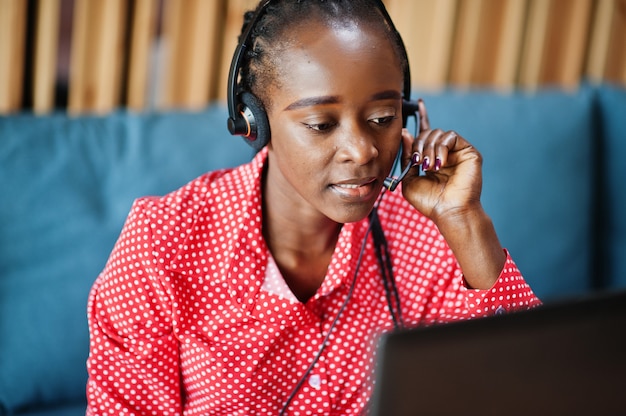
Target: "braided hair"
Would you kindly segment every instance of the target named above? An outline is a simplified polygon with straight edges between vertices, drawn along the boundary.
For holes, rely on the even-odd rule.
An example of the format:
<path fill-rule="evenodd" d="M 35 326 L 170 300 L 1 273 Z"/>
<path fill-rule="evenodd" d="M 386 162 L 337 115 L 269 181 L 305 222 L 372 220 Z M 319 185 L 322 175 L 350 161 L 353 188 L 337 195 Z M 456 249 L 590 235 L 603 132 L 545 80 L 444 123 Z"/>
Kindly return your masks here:
<path fill-rule="evenodd" d="M 312 21 L 324 23 L 327 27 L 345 26 L 353 23 L 364 24 L 380 29 L 385 33 L 396 53 L 402 72 L 406 73 L 408 63 L 401 38 L 389 24 L 380 10 L 383 5 L 381 0 L 277 0 L 269 3 L 250 34 L 249 46 L 242 61 L 238 89 L 251 92 L 258 97 L 267 109 L 271 99 L 267 93 L 268 86 L 276 86 L 280 69 L 280 52 L 289 46 L 289 29 Z M 258 5 L 256 10 L 247 11 L 244 15 L 244 21 L 239 41 L 247 28 L 256 12 L 262 6 L 263 2 Z"/>

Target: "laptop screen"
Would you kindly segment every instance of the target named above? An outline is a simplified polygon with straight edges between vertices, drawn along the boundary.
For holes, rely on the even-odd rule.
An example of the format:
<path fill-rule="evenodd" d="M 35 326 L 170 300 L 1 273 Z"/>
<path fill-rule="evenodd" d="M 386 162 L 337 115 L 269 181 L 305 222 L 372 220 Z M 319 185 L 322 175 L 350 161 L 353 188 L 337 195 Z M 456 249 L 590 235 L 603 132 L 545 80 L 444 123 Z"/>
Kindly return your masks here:
<path fill-rule="evenodd" d="M 383 335 L 378 350 L 374 392 L 370 409 L 370 415 L 415 415 L 419 414 L 494 415 L 626 414 L 626 292 L 606 294 L 547 305 L 528 311 L 425 328 L 401 331 Z"/>

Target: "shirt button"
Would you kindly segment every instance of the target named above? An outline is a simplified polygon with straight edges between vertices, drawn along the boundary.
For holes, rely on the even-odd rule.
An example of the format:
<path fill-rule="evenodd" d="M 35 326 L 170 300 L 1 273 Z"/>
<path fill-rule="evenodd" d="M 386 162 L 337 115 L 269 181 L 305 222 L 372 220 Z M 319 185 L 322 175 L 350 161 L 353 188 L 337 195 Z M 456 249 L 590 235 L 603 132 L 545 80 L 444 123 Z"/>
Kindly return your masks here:
<path fill-rule="evenodd" d="M 309 377 L 309 385 L 313 388 L 317 390 L 319 390 L 321 386 L 321 379 L 320 375 L 314 374 Z"/>

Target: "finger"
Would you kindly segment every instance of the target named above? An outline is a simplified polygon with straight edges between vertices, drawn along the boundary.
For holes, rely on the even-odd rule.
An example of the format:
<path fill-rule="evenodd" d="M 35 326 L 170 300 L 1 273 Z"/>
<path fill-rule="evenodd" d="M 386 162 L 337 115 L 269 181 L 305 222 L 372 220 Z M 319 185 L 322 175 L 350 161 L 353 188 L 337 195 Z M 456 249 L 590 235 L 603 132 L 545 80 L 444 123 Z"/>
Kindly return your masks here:
<path fill-rule="evenodd" d="M 438 141 L 434 145 L 435 158 L 435 162 L 433 168 L 436 172 L 443 167 L 447 166 L 449 153 L 455 149 L 456 149 L 459 138 L 458 134 L 453 131 L 448 131 L 440 136 Z"/>
<path fill-rule="evenodd" d="M 426 157 L 429 161 L 433 160 L 432 142 L 437 140 L 437 136 L 440 134 L 441 130 L 424 130 L 420 129 L 420 132 L 413 144 L 413 152 L 412 159 L 415 163 L 424 164 Z"/>
<path fill-rule="evenodd" d="M 414 165 L 422 163 L 422 155 L 425 137 L 427 136 L 429 132 L 421 132 L 418 137 L 414 137 L 409 131 L 406 127 L 402 132 L 403 148 L 403 163 L 411 163 Z"/>
<path fill-rule="evenodd" d="M 414 143 L 416 139 L 412 135 L 407 128 L 403 128 L 401 133 L 402 145 L 402 159 L 403 164 L 412 159 L 414 152 L 415 154 L 414 147 Z"/>
<path fill-rule="evenodd" d="M 421 162 L 423 171 L 427 172 L 435 169 L 435 165 L 439 168 L 441 166 L 441 162 L 438 158 L 437 152 L 440 151 L 438 144 L 442 141 L 442 137 L 445 137 L 445 132 L 440 129 L 435 129 L 420 135 L 421 153 L 422 161 Z"/>
<path fill-rule="evenodd" d="M 419 130 L 421 134 L 422 131 L 430 130 L 430 124 L 428 115 L 424 101 L 420 98 L 419 100 L 418 98 L 418 115 L 420 119 L 420 126 Z"/>

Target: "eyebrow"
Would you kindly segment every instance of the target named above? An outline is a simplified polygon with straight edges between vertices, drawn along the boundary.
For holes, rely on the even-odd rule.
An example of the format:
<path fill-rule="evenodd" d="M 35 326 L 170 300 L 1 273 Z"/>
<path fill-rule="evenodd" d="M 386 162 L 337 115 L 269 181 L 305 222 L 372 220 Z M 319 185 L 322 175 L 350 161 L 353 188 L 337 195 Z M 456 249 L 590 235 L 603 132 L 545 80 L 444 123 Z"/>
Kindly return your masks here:
<path fill-rule="evenodd" d="M 313 97 L 301 99 L 294 102 L 289 105 L 285 108 L 285 111 L 293 110 L 305 107 L 328 104 L 335 104 L 339 102 L 339 98 L 335 96 L 322 96 L 318 97 Z"/>
<path fill-rule="evenodd" d="M 397 99 L 401 99 L 402 95 L 399 91 L 395 90 L 387 90 L 375 94 L 370 98 L 374 101 L 378 100 Z"/>
<path fill-rule="evenodd" d="M 311 97 L 298 100 L 288 105 L 283 111 L 287 111 L 299 109 L 305 107 L 309 107 L 318 105 L 333 104 L 339 103 L 340 99 L 336 96 L 321 96 L 317 97 Z M 401 93 L 396 90 L 388 90 L 376 93 L 371 96 L 371 100 L 374 101 L 392 99 L 401 99 L 402 97 Z"/>

